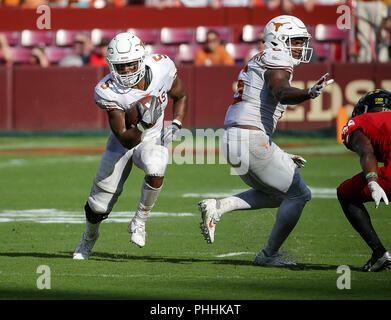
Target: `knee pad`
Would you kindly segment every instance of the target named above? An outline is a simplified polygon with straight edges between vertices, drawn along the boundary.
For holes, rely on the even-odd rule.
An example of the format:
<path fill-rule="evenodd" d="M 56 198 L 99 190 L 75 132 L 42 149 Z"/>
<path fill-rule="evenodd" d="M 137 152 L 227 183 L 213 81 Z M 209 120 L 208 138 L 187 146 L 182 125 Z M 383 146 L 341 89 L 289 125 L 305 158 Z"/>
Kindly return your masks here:
<path fill-rule="evenodd" d="M 96 213 L 91 209 L 88 203 L 87 201 L 84 207 L 85 213 L 86 218 L 90 223 L 95 224 L 100 222 L 108 217 L 109 213 L 102 214 Z"/>

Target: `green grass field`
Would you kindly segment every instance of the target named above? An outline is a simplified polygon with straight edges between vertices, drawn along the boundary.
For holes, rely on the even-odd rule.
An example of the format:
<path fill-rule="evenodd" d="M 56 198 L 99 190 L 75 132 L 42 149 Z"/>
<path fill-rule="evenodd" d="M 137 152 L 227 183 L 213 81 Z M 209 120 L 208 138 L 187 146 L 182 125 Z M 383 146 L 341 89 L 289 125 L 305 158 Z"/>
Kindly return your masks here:
<path fill-rule="evenodd" d="M 147 225 L 147 245 L 141 249 L 130 243 L 127 226 L 137 206 L 143 173 L 134 166 L 123 193 L 108 220 L 103 222 L 100 229 L 101 236 L 95 246 L 93 256 L 87 261 L 72 261 L 72 253 L 85 228 L 83 208 L 100 159 L 100 153 L 30 153 L 28 148 L 89 147 L 104 147 L 106 139 L 102 137 L 0 137 L 0 299 L 149 299 L 200 300 L 328 299 L 390 299 L 390 272 L 368 274 L 357 271 L 370 257 L 370 251 L 345 218 L 335 196 L 335 189 L 340 183 L 360 170 L 358 158 L 331 139 L 276 139 L 287 151 L 303 155 L 309 163 L 301 171 L 304 180 L 313 191 L 313 198 L 307 205 L 298 224 L 282 248 L 300 265 L 293 268 L 270 268 L 253 266 L 252 262 L 255 255 L 264 245 L 274 222 L 276 209 L 227 213 L 217 225 L 215 243 L 207 245 L 199 231 L 200 216 L 196 204 L 209 193 L 230 194 L 247 188 L 239 178 L 229 174 L 229 166 L 222 164 L 170 164 L 167 170 L 164 187 Z M 390 210 L 383 204 L 376 211 L 371 202 L 368 206 L 375 227 L 385 246 L 391 248 Z M 348 265 L 351 270 L 351 289 L 339 290 L 336 285 L 339 275 L 336 268 L 341 265 Z M 47 265 L 51 272 L 50 290 L 37 288 L 37 267 Z M 289 148 L 289 143 L 306 143 L 303 147 Z M 19 152 L 5 152 L 11 148 Z"/>

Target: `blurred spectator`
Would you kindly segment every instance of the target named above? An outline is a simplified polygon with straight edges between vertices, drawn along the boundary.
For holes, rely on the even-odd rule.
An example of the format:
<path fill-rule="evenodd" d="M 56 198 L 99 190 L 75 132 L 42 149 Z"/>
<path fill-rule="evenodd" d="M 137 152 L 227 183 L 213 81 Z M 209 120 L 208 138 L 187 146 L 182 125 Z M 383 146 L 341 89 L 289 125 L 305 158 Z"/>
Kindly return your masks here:
<path fill-rule="evenodd" d="M 49 5 L 49 1 L 47 0 L 21 0 L 21 7 L 24 8 L 28 8 L 33 9 L 37 8 L 42 5 Z"/>
<path fill-rule="evenodd" d="M 59 62 L 59 66 L 78 66 L 85 65 L 89 63 L 90 56 L 94 49 L 94 46 L 88 36 L 80 32 L 75 34 L 73 42 L 73 53 L 67 56 Z"/>
<path fill-rule="evenodd" d="M 357 0 L 356 3 L 357 27 L 357 34 L 359 45 L 359 49 L 357 61 L 359 62 L 368 63 L 372 62 L 376 60 L 376 45 L 379 41 L 379 39 L 376 39 L 379 34 L 382 18 L 383 1 L 373 1 Z"/>
<path fill-rule="evenodd" d="M 195 62 L 194 60 L 195 65 L 203 65 L 207 66 L 216 65 L 234 65 L 235 61 L 234 60 L 221 43 L 221 41 L 218 32 L 214 30 L 209 30 L 206 35 L 206 42 L 204 48 L 198 50 L 195 57 Z"/>
<path fill-rule="evenodd" d="M 378 62 L 389 62 L 391 58 L 391 5 L 390 1 L 386 1 L 386 6 L 381 22 L 377 37 L 378 41 L 377 45 L 378 53 Z"/>
<path fill-rule="evenodd" d="M 181 6 L 181 1 L 179 0 L 145 0 L 144 5 L 147 6 L 152 7 L 156 7 L 161 9 L 167 7 L 176 7 Z"/>
<path fill-rule="evenodd" d="M 96 46 L 96 47 L 93 53 L 91 54 L 89 62 L 90 65 L 101 66 L 105 66 L 106 64 L 106 55 L 110 39 L 106 38 L 103 38 L 100 44 Z"/>
<path fill-rule="evenodd" d="M 8 66 L 12 65 L 12 52 L 7 40 L 7 39 L 4 33 L 0 33 L 0 65 L 4 65 Z"/>
<path fill-rule="evenodd" d="M 21 1 L 23 0 L 1 0 L 0 3 L 2 6 L 7 7 L 19 7 L 21 5 Z"/>
<path fill-rule="evenodd" d="M 90 7 L 90 0 L 69 0 L 69 5 L 70 7 L 79 8 L 86 8 Z"/>
<path fill-rule="evenodd" d="M 45 52 L 43 48 L 38 46 L 34 46 L 31 51 L 30 56 L 29 64 L 34 66 L 47 67 L 51 64 L 50 63 L 46 56 Z"/>
<path fill-rule="evenodd" d="M 264 33 L 262 32 L 260 32 L 258 36 L 258 40 L 257 41 L 256 46 L 250 49 L 245 59 L 245 63 L 246 63 L 255 55 L 260 52 L 264 50 Z"/>
<path fill-rule="evenodd" d="M 50 0 L 49 5 L 50 7 L 57 8 L 61 8 L 68 7 L 69 5 L 69 0 Z"/>
<path fill-rule="evenodd" d="M 333 5 L 344 4 L 348 1 L 344 0 L 264 0 L 264 2 L 269 9 L 274 9 L 278 7 L 280 7 L 283 12 L 283 13 L 290 14 L 296 5 L 297 6 L 302 6 L 307 10 L 305 11 L 311 12 L 314 8 L 315 5 Z"/>
<path fill-rule="evenodd" d="M 263 0 L 220 0 L 221 6 L 226 7 L 241 7 L 245 6 L 250 7 L 254 6 L 261 5 L 263 4 Z"/>

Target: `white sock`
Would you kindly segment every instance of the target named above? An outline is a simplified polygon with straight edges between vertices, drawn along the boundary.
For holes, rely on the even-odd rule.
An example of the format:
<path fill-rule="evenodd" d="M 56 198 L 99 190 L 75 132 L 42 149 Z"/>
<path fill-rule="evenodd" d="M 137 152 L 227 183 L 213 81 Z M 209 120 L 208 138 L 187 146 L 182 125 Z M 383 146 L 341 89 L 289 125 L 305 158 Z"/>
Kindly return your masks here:
<path fill-rule="evenodd" d="M 160 193 L 163 185 L 159 188 L 155 188 L 151 187 L 144 179 L 141 190 L 141 196 L 139 204 L 134 217 L 140 221 L 144 222 L 146 221 L 148 217 L 150 212 L 155 204 Z"/>
<path fill-rule="evenodd" d="M 273 208 L 277 207 L 281 204 L 281 200 L 272 197 L 260 191 L 253 189 L 251 189 L 246 191 L 217 201 L 217 214 L 221 217 L 224 213 L 237 210 L 247 210 L 265 208 Z"/>

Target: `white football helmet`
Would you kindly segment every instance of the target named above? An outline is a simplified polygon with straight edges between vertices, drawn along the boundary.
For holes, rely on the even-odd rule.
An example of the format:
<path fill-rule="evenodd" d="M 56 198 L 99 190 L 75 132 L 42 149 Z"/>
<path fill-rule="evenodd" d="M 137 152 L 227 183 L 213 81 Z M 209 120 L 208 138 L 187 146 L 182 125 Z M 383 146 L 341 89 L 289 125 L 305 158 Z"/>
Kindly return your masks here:
<path fill-rule="evenodd" d="M 312 55 L 313 49 L 308 47 L 311 36 L 308 32 L 306 27 L 302 21 L 294 16 L 286 15 L 282 15 L 274 18 L 268 22 L 264 29 L 264 34 L 265 48 L 271 48 L 277 51 L 283 51 L 289 54 L 293 61 L 293 65 L 296 66 L 300 64 L 300 62 L 307 63 L 310 61 Z M 298 37 L 304 41 L 302 46 L 298 47 L 292 46 L 291 40 Z M 297 59 L 292 56 L 292 49 L 302 49 L 302 53 L 300 59 Z"/>
<path fill-rule="evenodd" d="M 114 79 L 120 84 L 125 87 L 131 87 L 137 84 L 145 75 L 145 65 L 144 60 L 146 53 L 143 42 L 135 34 L 128 32 L 123 32 L 118 34 L 110 41 L 107 52 L 106 59 L 111 73 Z M 123 74 L 118 72 L 117 65 L 126 64 L 134 61 L 138 62 L 138 66 L 136 72 Z"/>

